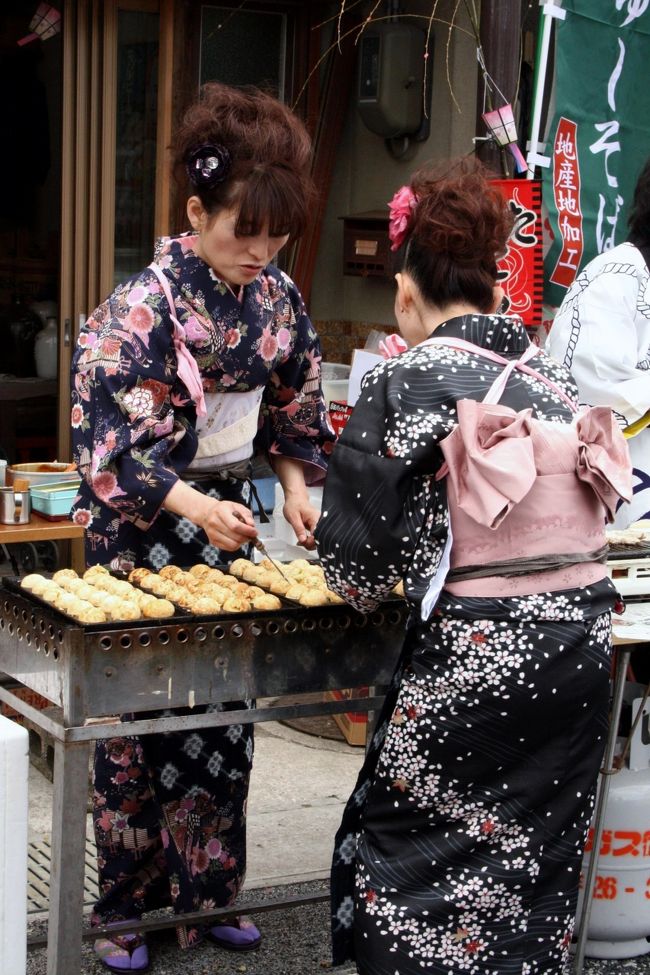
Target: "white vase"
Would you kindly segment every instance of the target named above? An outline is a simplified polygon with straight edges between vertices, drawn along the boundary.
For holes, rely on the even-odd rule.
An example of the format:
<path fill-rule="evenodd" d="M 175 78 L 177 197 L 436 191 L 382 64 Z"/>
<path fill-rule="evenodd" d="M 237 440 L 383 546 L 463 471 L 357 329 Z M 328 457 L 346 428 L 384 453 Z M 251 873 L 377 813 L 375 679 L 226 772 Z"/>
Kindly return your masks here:
<path fill-rule="evenodd" d="M 53 379 L 57 378 L 58 364 L 58 326 L 56 318 L 48 317 L 45 327 L 36 335 L 34 350 L 37 376 L 44 379 Z"/>

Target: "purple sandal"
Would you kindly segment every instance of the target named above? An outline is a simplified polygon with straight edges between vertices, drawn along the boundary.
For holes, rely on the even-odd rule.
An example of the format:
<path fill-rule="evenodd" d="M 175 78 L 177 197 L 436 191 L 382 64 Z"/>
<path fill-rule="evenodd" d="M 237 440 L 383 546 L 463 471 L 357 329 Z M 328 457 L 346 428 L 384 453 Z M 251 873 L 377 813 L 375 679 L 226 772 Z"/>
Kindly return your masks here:
<path fill-rule="evenodd" d="M 253 950 L 259 947 L 262 939 L 258 928 L 245 916 L 240 916 L 228 922 L 219 923 L 210 928 L 206 936 L 217 945 L 228 950 L 238 951 Z"/>
<path fill-rule="evenodd" d="M 128 934 L 121 936 L 117 936 L 113 939 L 107 938 L 101 938 L 94 941 L 94 949 L 99 959 L 106 968 L 113 972 L 119 972 L 136 971 L 141 972 L 147 970 L 149 966 L 148 948 L 142 936 L 137 934 Z"/>

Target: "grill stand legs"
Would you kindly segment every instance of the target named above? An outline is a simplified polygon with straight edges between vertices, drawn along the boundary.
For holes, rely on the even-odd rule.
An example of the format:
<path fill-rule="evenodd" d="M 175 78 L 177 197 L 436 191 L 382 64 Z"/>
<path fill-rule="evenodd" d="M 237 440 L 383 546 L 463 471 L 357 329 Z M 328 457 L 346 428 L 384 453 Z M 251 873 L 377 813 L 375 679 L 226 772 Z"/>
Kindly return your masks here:
<path fill-rule="evenodd" d="M 81 972 L 81 941 L 80 920 L 83 915 L 83 891 L 86 824 L 90 746 L 88 742 L 63 743 L 57 740 L 55 747 L 50 898 L 48 930 L 47 975 Z"/>

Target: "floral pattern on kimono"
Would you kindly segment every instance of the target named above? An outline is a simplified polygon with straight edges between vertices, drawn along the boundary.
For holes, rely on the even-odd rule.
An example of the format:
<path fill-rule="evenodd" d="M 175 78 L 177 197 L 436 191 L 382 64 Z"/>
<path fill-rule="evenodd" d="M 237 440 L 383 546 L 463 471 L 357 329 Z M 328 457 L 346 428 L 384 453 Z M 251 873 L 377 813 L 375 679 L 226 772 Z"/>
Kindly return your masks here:
<path fill-rule="evenodd" d="M 504 598 L 455 597 L 443 590 L 429 618 L 422 619 L 421 604 L 444 553 L 448 527 L 445 481 L 435 476 L 443 461 L 439 445 L 456 423 L 456 402 L 462 398 L 481 399 L 502 367 L 475 354 L 441 346 L 418 347 L 378 366 L 365 380 L 360 398 L 332 456 L 316 538 L 329 585 L 364 613 L 373 609 L 402 577 L 412 610 L 403 649 L 365 761 L 336 837 L 332 869 L 332 930 L 335 965 L 354 957 L 360 975 L 450 975 L 562 975 L 571 942 L 581 862 L 606 732 L 614 591 L 608 579 L 585 588 Z M 507 357 L 519 358 L 529 340 L 519 320 L 471 314 L 441 324 L 435 335 L 459 337 Z M 509 377 L 500 402 L 517 410 L 531 408 L 535 416 L 560 423 L 570 422 L 571 410 L 553 390 L 532 376 L 516 372 Z M 567 371 L 548 357 L 540 354 L 534 367 L 574 398 L 577 391 Z"/>
<path fill-rule="evenodd" d="M 168 302 L 153 271 L 148 268 L 119 287 L 91 315 L 80 333 L 73 360 L 72 423 L 74 459 L 82 476 L 82 485 L 71 516 L 106 546 L 120 546 L 120 533 L 128 522 L 145 531 L 154 523 L 169 490 L 193 459 L 197 446 L 195 406 L 178 374 Z M 324 475 L 328 450 L 334 438 L 320 388 L 320 344 L 294 282 L 271 264 L 237 297 L 194 252 L 194 234 L 161 240 L 154 259 L 168 279 L 177 317 L 184 329 L 187 347 L 199 367 L 204 392 L 242 392 L 265 387 L 255 448 L 303 462 L 307 483 L 317 483 Z"/>

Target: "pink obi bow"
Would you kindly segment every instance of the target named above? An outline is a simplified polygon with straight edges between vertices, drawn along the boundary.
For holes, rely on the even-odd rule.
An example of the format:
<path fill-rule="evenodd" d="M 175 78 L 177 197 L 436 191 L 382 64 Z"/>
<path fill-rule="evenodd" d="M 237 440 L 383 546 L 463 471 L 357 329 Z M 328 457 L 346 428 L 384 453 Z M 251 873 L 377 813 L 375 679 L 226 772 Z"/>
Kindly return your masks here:
<path fill-rule="evenodd" d="M 577 471 L 578 477 L 592 487 L 607 510 L 608 521 L 613 522 L 619 497 L 628 502 L 632 500 L 632 470 L 627 442 L 615 421 L 611 410 L 607 407 L 593 407 L 586 410 L 577 420 L 576 426 L 579 442 L 579 454 Z"/>
<path fill-rule="evenodd" d="M 531 428 L 534 422 L 531 408 L 517 412 L 508 407 L 483 403 L 472 400 L 460 400 L 457 405 L 459 425 L 440 443 L 446 462 L 438 473 L 438 478 L 448 473 L 453 485 L 459 507 L 475 521 L 492 529 L 498 528 L 513 506 L 521 501 L 531 489 L 538 473 Z M 608 408 L 599 407 L 589 409 L 576 420 L 575 427 L 578 451 L 575 471 L 578 478 L 591 486 L 606 509 L 608 519 L 612 521 L 619 496 L 628 501 L 632 495 L 631 469 L 627 445 Z"/>
<path fill-rule="evenodd" d="M 400 354 L 408 350 L 408 345 L 402 337 L 396 333 L 390 333 L 385 339 L 380 341 L 378 345 L 381 355 L 387 359 Z"/>

